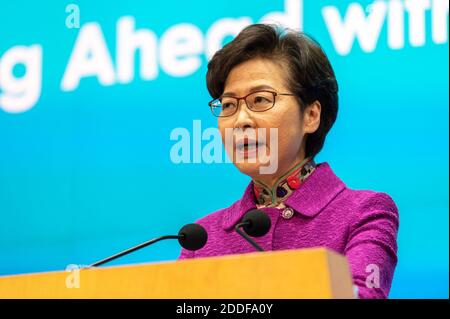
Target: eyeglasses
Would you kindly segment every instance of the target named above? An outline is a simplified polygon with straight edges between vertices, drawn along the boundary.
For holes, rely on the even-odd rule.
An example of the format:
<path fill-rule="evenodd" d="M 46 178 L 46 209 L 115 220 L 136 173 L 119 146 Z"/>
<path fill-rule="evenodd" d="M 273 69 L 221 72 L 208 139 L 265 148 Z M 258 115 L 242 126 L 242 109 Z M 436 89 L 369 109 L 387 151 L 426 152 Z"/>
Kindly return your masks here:
<path fill-rule="evenodd" d="M 218 98 L 213 100 L 208 103 L 214 116 L 219 117 L 226 117 L 234 115 L 238 109 L 239 103 L 241 99 L 245 101 L 247 108 L 254 112 L 263 112 L 268 110 L 272 108 L 275 104 L 275 97 L 278 95 L 295 96 L 295 94 L 287 93 L 279 93 L 271 91 L 258 91 L 247 94 L 246 96 L 238 98 L 239 97 L 231 97 L 227 96 Z"/>

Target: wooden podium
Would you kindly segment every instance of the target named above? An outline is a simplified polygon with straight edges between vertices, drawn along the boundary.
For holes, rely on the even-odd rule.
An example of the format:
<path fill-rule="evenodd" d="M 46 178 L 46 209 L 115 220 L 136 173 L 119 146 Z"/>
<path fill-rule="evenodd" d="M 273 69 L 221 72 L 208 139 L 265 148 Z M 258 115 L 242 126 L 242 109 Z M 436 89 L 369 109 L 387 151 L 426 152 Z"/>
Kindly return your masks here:
<path fill-rule="evenodd" d="M 104 267 L 67 271 L 7 276 L 0 277 L 0 298 L 133 298 L 202 299 L 232 299 L 329 298 L 354 298 L 353 287 L 348 265 L 345 257 L 325 248 L 262 252 L 156 263 L 121 266 Z"/>

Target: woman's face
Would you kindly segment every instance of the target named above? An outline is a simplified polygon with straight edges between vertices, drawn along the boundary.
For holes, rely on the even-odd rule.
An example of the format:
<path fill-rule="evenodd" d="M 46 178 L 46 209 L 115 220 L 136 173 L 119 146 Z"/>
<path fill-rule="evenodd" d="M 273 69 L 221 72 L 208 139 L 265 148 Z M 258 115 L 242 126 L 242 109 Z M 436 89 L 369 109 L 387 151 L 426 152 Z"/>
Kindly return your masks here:
<path fill-rule="evenodd" d="M 308 107 L 302 119 L 299 103 L 294 96 L 276 95 L 274 107 L 264 112 L 253 112 L 246 107 L 244 100 L 240 100 L 237 112 L 233 116 L 219 118 L 218 124 L 227 153 L 232 157 L 233 162 L 242 173 L 269 184 L 296 164 L 304 159 L 304 134 L 313 132 L 318 128 L 320 121 L 320 102 L 315 102 Z M 280 63 L 275 63 L 268 59 L 256 58 L 242 63 L 234 67 L 229 74 L 224 87 L 223 95 L 228 95 L 236 97 L 242 97 L 254 91 L 265 90 L 280 93 L 291 93 L 287 85 L 287 75 Z M 277 160 L 276 170 L 272 173 L 264 173 L 260 166 L 266 167 L 270 164 L 259 159 L 258 152 L 265 151 L 271 160 Z M 256 133 L 256 139 L 263 142 L 255 146 L 251 145 L 242 147 L 243 137 L 242 132 L 252 131 Z M 233 133 L 233 143 L 226 143 L 226 130 Z M 275 133 L 271 128 L 276 129 L 278 138 L 271 141 L 270 135 Z M 265 130 L 265 136 L 258 136 L 258 131 L 264 133 Z"/>

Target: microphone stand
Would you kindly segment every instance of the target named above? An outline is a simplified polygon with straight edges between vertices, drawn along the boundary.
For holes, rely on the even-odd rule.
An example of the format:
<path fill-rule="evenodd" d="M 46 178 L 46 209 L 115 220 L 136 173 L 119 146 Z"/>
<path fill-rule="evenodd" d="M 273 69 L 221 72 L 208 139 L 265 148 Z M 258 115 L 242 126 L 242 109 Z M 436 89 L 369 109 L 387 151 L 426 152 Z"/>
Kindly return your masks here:
<path fill-rule="evenodd" d="M 133 247 L 128 249 L 109 257 L 102 260 L 96 262 L 88 266 L 88 268 L 92 267 L 96 267 L 103 264 L 115 259 L 132 252 L 141 248 L 145 247 L 161 240 L 170 239 L 176 239 L 181 238 L 179 237 L 184 235 L 168 235 L 166 236 L 162 236 L 145 242 Z"/>
<path fill-rule="evenodd" d="M 265 251 L 253 240 L 243 231 L 239 228 L 249 224 L 248 223 L 248 221 L 237 224 L 235 227 L 235 231 L 245 239 L 254 247 L 259 251 Z"/>

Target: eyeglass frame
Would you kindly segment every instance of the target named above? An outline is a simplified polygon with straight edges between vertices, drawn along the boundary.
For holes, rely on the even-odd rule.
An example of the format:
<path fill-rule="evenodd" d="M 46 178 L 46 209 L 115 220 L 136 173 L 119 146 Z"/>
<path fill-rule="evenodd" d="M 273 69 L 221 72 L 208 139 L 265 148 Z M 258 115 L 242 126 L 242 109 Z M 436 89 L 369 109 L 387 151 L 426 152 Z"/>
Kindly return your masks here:
<path fill-rule="evenodd" d="M 213 110 L 214 106 L 212 106 L 212 103 L 217 100 L 223 98 L 222 96 L 219 97 L 210 101 L 208 104 L 210 107 L 212 114 L 216 117 L 229 117 L 235 115 L 240 105 L 240 100 L 244 100 L 246 106 L 250 111 L 255 112 L 259 112 L 259 113 L 267 111 L 271 109 L 275 106 L 276 98 L 276 96 L 280 95 L 283 96 L 296 96 L 296 94 L 290 93 L 280 93 L 268 90 L 260 90 L 252 92 L 242 97 L 225 96 L 227 97 L 236 99 L 237 102 L 235 112 L 229 115 L 224 116 L 218 115 L 215 114 Z M 258 111 L 251 109 L 248 105 L 246 98 L 251 95 L 259 92 L 263 92 L 270 93 L 273 95 L 273 105 L 267 109 L 263 111 Z"/>

